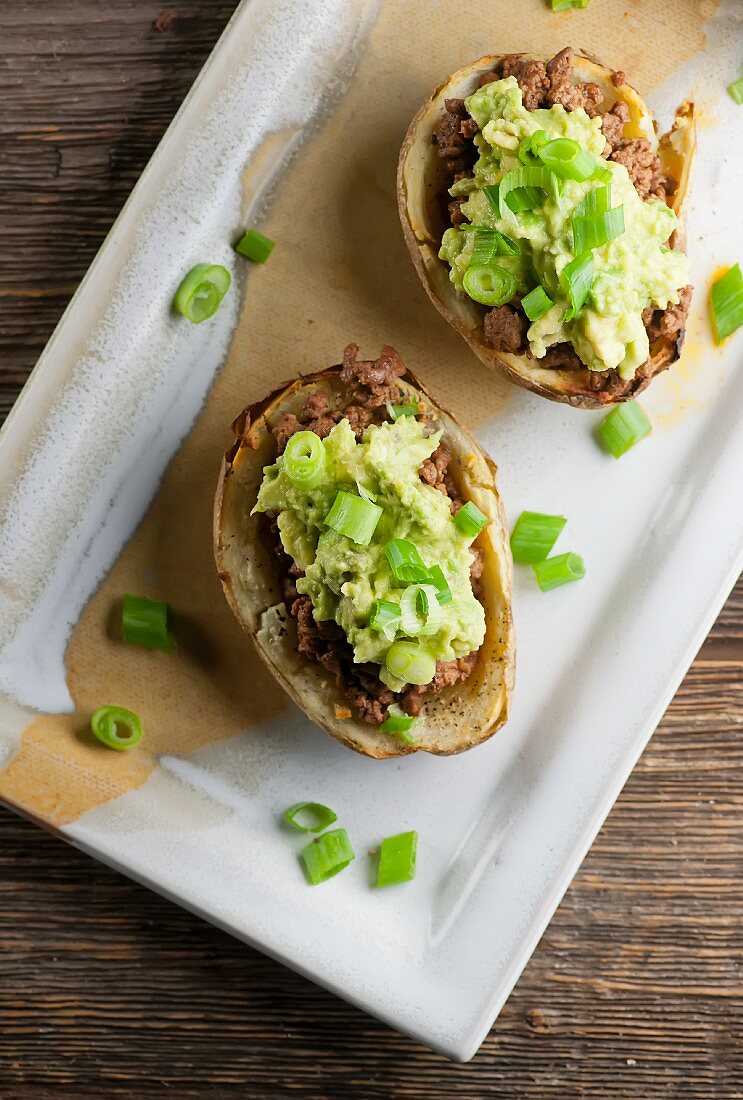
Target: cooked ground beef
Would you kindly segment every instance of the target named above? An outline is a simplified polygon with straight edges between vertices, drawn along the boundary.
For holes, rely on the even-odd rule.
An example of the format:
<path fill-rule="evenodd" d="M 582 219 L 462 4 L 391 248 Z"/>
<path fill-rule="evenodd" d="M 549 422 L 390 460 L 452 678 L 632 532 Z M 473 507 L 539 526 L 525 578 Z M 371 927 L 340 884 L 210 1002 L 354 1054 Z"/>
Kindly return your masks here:
<path fill-rule="evenodd" d="M 484 337 L 486 344 L 495 350 L 515 353 L 525 350 L 527 344 L 526 337 L 529 322 L 522 310 L 516 306 L 510 305 L 506 305 L 490 309 L 484 316 Z"/>
<path fill-rule="evenodd" d="M 584 365 L 570 343 L 564 342 L 552 346 L 548 348 L 544 357 L 535 361 L 538 366 L 549 369 L 569 370 L 582 369 Z"/>
<path fill-rule="evenodd" d="M 592 117 L 600 114 L 602 130 L 606 141 L 605 156 L 624 165 L 641 198 L 655 197 L 663 200 L 672 193 L 675 181 L 664 178 L 659 158 L 645 138 L 624 138 L 624 127 L 630 116 L 627 105 L 619 101 L 606 111 L 598 110 L 603 96 L 600 87 L 592 82 L 572 83 L 573 48 L 567 46 L 545 64 L 519 55 L 506 55 L 493 70 L 480 75 L 479 86 L 510 76 L 515 77 L 522 92 L 524 106 L 529 111 L 561 103 L 567 111 L 581 107 Z M 471 167 L 477 158 L 477 151 L 471 139 L 476 131 L 461 99 L 446 99 L 446 108 L 433 139 L 440 156 L 446 160 L 450 174 L 445 188 L 443 205 L 450 225 L 456 228 L 467 222 L 461 208 L 466 198 L 449 199 L 448 190 L 455 179 L 472 175 Z M 488 311 L 483 318 L 484 338 L 487 345 L 498 351 L 524 353 L 528 347 L 526 336 L 528 322 L 517 301 Z M 691 293 L 688 287 L 688 298 L 666 311 L 647 311 L 646 325 L 652 341 L 657 335 L 672 336 L 683 328 Z M 584 366 L 568 343 L 550 349 L 539 364 L 550 369 L 573 370 Z M 593 389 L 625 385 L 615 371 L 605 371 L 590 380 Z M 616 70 L 610 79 L 616 88 L 626 84 L 625 73 Z"/>
<path fill-rule="evenodd" d="M 660 337 L 671 339 L 683 333 L 690 306 L 693 289 L 689 284 L 679 292 L 679 303 L 668 307 L 664 310 L 654 310 L 649 306 L 643 313 L 643 319 L 651 344 Z"/>
<path fill-rule="evenodd" d="M 610 159 L 625 166 L 632 181 L 642 199 L 653 197 L 665 200 L 666 192 L 666 180 L 663 174 L 660 160 L 647 139 L 641 137 L 622 141 L 618 148 L 613 148 Z"/>
<path fill-rule="evenodd" d="M 426 695 L 439 693 L 446 688 L 468 678 L 473 671 L 477 658 L 477 653 L 473 653 L 465 657 L 452 662 L 437 662 L 435 675 L 431 683 L 423 687 L 410 686 L 402 695 L 402 708 L 409 714 L 417 717 L 426 701 Z"/>
<path fill-rule="evenodd" d="M 439 693 L 443 688 L 466 678 L 476 663 L 477 653 L 454 662 L 438 662 L 435 677 L 431 684 L 397 696 L 380 681 L 376 664 L 355 664 L 352 649 L 341 627 L 332 620 L 316 622 L 310 598 L 297 592 L 296 581 L 303 574 L 283 549 L 275 517 L 268 516 L 267 536 L 282 567 L 282 595 L 296 623 L 299 652 L 322 665 L 342 690 L 360 719 L 368 724 L 379 725 L 385 719 L 389 705 L 397 700 L 411 714 L 419 714 L 428 692 Z M 370 361 L 357 361 L 358 347 L 351 343 L 344 351 L 341 378 L 352 390 L 352 404 L 344 409 L 331 409 L 327 395 L 319 390 L 309 395 L 297 416 L 291 413 L 284 414 L 272 429 L 280 454 L 291 436 L 300 430 L 311 430 L 324 437 L 342 418 L 347 416 L 358 437 L 374 419 L 381 419 L 386 404 L 400 397 L 396 380 L 404 374 L 405 368 L 396 351 L 388 346 L 383 347 L 379 359 Z M 448 471 L 452 453 L 442 443 L 420 469 L 421 479 L 450 497 L 453 512 L 463 504 Z M 475 595 L 479 594 L 483 563 L 481 549 L 472 547 L 473 559 L 470 571 Z"/>
<path fill-rule="evenodd" d="M 375 413 L 397 397 L 398 391 L 394 381 L 405 372 L 404 365 L 393 348 L 383 347 L 378 360 L 357 362 L 358 346 L 351 344 L 344 349 L 342 377 L 344 382 L 355 385 L 352 404 L 342 410 L 330 408 L 328 397 L 320 390 L 308 396 L 298 416 L 293 413 L 285 413 L 271 429 L 278 446 L 278 453 L 282 453 L 289 439 L 300 430 L 311 430 L 323 439 L 341 419 L 347 418 L 358 439 L 375 417 Z"/>

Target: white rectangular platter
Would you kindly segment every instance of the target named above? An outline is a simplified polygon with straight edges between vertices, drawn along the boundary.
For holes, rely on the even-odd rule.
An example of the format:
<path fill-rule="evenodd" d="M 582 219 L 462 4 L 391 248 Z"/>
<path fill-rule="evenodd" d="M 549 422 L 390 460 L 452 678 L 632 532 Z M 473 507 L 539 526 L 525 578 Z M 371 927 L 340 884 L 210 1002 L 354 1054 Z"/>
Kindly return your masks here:
<path fill-rule="evenodd" d="M 712 124 L 701 129 L 688 246 L 696 290 L 687 366 L 656 381 L 644 402 L 656 421 L 655 434 L 617 463 L 601 454 L 590 435 L 597 418 L 515 390 L 504 412 L 478 418 L 475 433 L 500 467 L 500 487 L 512 522 L 524 507 L 569 515 L 569 548 L 584 554 L 586 580 L 543 596 L 525 571 L 516 575 L 517 685 L 511 721 L 485 746 L 455 759 L 416 757 L 382 764 L 352 754 L 312 728 L 297 710 L 191 754 L 162 753 L 147 782 L 60 828 L 67 839 L 451 1058 L 468 1060 L 481 1044 L 740 571 L 743 560 L 743 385 L 741 340 L 716 350 L 706 335 L 705 288 L 718 265 L 743 259 L 743 227 L 738 214 L 743 162 L 736 105 L 718 100 Z M 81 610 L 134 531 L 178 447 L 193 424 L 233 337 L 240 295 L 230 297 L 212 321 L 197 328 L 175 321 L 166 308 L 183 272 L 203 256 L 230 267 L 249 307 L 251 290 L 229 246 L 240 226 L 257 218 L 286 173 L 302 171 L 304 147 L 335 114 L 375 24 L 391 10 L 363 0 L 247 0 L 242 4 L 140 181 L 55 333 L 0 436 L 0 767 L 12 760 L 33 712 L 71 709 L 64 664 L 66 642 Z M 361 856 L 385 835 L 414 827 L 420 834 L 418 877 L 410 886 L 376 893 L 363 858 L 322 888 L 308 889 L 293 854 L 301 847 L 277 827 L 277 813 L 305 797 L 334 806 Z M 663 121 L 677 102 L 734 72 L 742 35 L 733 0 L 705 27 L 706 46 L 649 99 Z M 526 43 L 484 42 L 475 26 L 467 28 L 457 62 Z M 243 204 L 241 173 L 263 153 L 263 180 L 248 211 Z M 412 74 L 400 85 L 410 117 L 428 86 Z M 395 4 L 402 42 L 418 1 Z M 337 317 L 326 355 L 314 368 L 338 361 Z M 398 348 L 417 370 L 415 331 Z M 436 18 L 453 18 L 462 6 L 447 1 Z M 366 354 L 398 336 L 386 328 Z M 379 136 L 350 132 L 347 140 L 378 140 Z"/>

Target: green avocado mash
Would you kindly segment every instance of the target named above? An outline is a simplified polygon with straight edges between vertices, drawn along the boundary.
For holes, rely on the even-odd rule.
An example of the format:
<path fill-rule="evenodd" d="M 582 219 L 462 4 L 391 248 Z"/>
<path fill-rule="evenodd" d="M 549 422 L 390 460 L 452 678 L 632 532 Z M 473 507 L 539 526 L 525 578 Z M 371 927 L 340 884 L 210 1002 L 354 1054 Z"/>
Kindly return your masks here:
<path fill-rule="evenodd" d="M 618 369 L 621 378 L 630 378 L 649 355 L 648 338 L 640 314 L 650 304 L 660 309 L 679 302 L 678 290 L 688 282 L 688 263 L 685 254 L 663 247 L 678 223 L 674 211 L 658 199 L 641 200 L 624 166 L 601 158 L 604 142 L 600 117 L 590 118 L 582 108 L 568 112 L 561 105 L 529 112 L 523 108 L 521 92 L 514 77 L 484 85 L 465 101 L 466 109 L 481 129 L 474 139 L 479 151 L 473 177 L 455 182 L 450 194 L 466 198 L 461 210 L 470 224 L 444 232 L 439 257 L 451 264 L 450 281 L 462 292 L 464 276 L 471 264 L 475 235 L 473 227 L 496 228 L 518 244 L 520 256 L 498 256 L 493 262 L 512 271 L 522 296 L 541 283 L 554 305 L 528 327 L 528 339 L 533 356 L 541 359 L 550 345 L 570 341 L 581 360 L 592 370 Z M 586 304 L 572 321 L 564 317 L 570 303 L 559 277 L 563 268 L 575 258 L 571 217 L 576 206 L 599 181 L 562 180 L 561 194 L 549 195 L 535 209 L 497 214 L 482 188 L 499 183 L 508 171 L 523 166 L 518 156 L 519 142 L 542 129 L 549 139 L 571 138 L 596 159 L 597 164 L 611 172 L 611 207 L 623 206 L 625 232 L 593 250 L 595 276 Z"/>
<path fill-rule="evenodd" d="M 315 488 L 301 489 L 288 477 L 283 456 L 265 470 L 254 512 L 276 511 L 282 545 L 306 576 L 297 580 L 297 591 L 310 596 L 316 620 L 334 619 L 343 629 L 359 663 L 372 662 L 382 665 L 394 639 L 368 625 L 373 602 L 380 599 L 399 605 L 405 586 L 395 579 L 383 549 L 392 538 L 412 541 L 427 567 L 441 566 L 453 598 L 442 607 L 437 632 L 420 640 L 435 660 L 452 661 L 480 648 L 485 634 L 484 609 L 473 594 L 470 577 L 472 537 L 462 533 L 450 513 L 449 498 L 419 478 L 419 466 L 436 450 L 442 433 L 425 434 L 424 426 L 408 414 L 394 422 L 368 426 L 358 443 L 347 419 L 340 421 L 322 442 L 326 458 L 322 482 Z M 371 498 L 383 511 L 369 544 L 362 546 L 324 525 L 339 490 Z M 382 668 L 381 678 L 397 691 L 405 684 L 391 683 L 388 671 Z M 406 636 L 400 629 L 398 639 Z"/>

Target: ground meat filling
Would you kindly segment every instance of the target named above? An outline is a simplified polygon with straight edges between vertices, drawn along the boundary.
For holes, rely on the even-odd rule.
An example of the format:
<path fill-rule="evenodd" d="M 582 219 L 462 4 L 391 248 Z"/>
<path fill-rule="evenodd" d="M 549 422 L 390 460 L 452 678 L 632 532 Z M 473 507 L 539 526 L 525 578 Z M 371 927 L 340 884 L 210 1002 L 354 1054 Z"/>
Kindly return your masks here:
<path fill-rule="evenodd" d="M 481 75 L 479 87 L 509 76 L 515 77 L 521 90 L 525 108 L 531 111 L 561 103 L 567 111 L 582 107 L 590 117 L 600 116 L 602 130 L 606 140 L 605 157 L 625 166 L 642 200 L 653 197 L 663 200 L 672 192 L 675 182 L 664 177 L 659 158 L 646 138 L 624 138 L 624 127 L 630 116 L 626 103 L 617 102 L 609 110 L 601 111 L 602 91 L 594 82 L 571 83 L 574 50 L 568 46 L 546 63 L 516 55 L 507 55 L 500 60 L 494 69 Z M 447 190 L 458 179 L 469 177 L 478 154 L 473 139 L 477 126 L 466 112 L 463 99 L 446 99 L 444 113 L 432 139 L 447 168 L 444 190 L 444 206 L 451 226 L 458 227 L 467 221 L 461 209 L 467 197 L 451 200 Z M 528 354 L 527 330 L 529 322 L 516 302 L 487 311 L 484 316 L 484 340 L 493 350 L 519 354 Z M 682 331 L 689 305 L 691 288 L 684 288 L 679 306 L 670 306 L 666 311 L 646 310 L 643 316 L 651 343 L 660 335 L 667 337 Z M 573 370 L 585 367 L 568 343 L 550 349 L 538 365 L 546 369 Z M 630 384 L 612 371 L 591 372 L 590 388 L 604 392 L 609 388 L 618 391 Z M 612 83 L 618 88 L 627 83 L 624 72 L 612 73 Z"/>
<path fill-rule="evenodd" d="M 413 716 L 419 715 L 427 697 L 467 678 L 476 664 L 477 652 L 453 662 L 437 662 L 434 679 L 429 685 L 409 689 L 396 695 L 380 681 L 376 664 L 355 664 L 352 649 L 341 627 L 332 620 L 316 622 L 310 597 L 297 593 L 296 580 L 303 574 L 283 549 L 275 517 L 268 515 L 267 536 L 283 569 L 281 584 L 283 597 L 296 624 L 299 653 L 324 667 L 345 695 L 359 719 L 371 725 L 380 725 L 384 720 L 389 706 L 395 701 Z M 344 351 L 341 378 L 351 390 L 351 404 L 343 410 L 331 409 L 327 395 L 321 391 L 310 394 L 298 416 L 291 413 L 284 414 L 271 429 L 281 454 L 292 435 L 301 430 L 312 430 L 323 438 L 343 417 L 348 417 L 358 437 L 369 424 L 386 419 L 386 404 L 400 399 L 397 381 L 406 371 L 394 348 L 385 346 L 376 361 L 357 361 L 358 347 L 351 343 Z M 451 453 L 442 443 L 421 468 L 420 475 L 425 482 L 451 498 L 451 510 L 456 511 L 463 503 L 449 472 Z M 475 595 L 480 597 L 483 562 L 480 548 L 472 546 L 473 559 L 470 572 Z"/>

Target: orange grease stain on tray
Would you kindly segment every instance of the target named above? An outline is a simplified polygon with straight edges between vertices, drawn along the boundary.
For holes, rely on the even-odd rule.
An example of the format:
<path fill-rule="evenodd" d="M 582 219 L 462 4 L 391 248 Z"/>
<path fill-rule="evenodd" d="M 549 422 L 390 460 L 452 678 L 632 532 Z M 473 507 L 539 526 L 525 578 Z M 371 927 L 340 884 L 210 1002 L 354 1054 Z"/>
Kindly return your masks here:
<path fill-rule="evenodd" d="M 452 71 L 483 54 L 524 51 L 549 56 L 570 42 L 624 71 L 643 94 L 665 79 L 704 44 L 703 22 L 717 10 L 716 0 L 659 0 L 633 5 L 598 3 L 583 11 L 552 15 L 541 0 L 473 0 L 467 3 L 386 2 L 348 91 L 329 122 L 285 172 L 264 230 L 279 243 L 264 269 L 252 269 L 241 321 L 227 362 L 196 425 L 170 467 L 150 511 L 77 623 L 67 654 L 68 680 L 77 711 L 72 715 L 39 717 L 23 732 L 20 750 L 0 774 L 0 797 L 50 824 L 61 825 L 145 782 L 160 753 L 186 754 L 277 716 L 287 703 L 229 613 L 214 572 L 211 548 L 212 499 L 222 453 L 230 442 L 229 425 L 241 408 L 292 375 L 337 362 L 347 341 L 359 342 L 363 356 L 376 355 L 382 343 L 393 343 L 442 404 L 469 427 L 502 413 L 512 389 L 483 368 L 428 302 L 409 261 L 397 218 L 395 184 L 397 152 L 411 117 L 434 87 Z M 126 591 L 168 600 L 180 625 L 180 646 L 170 655 L 137 649 L 114 639 L 111 627 Z M 146 736 L 136 749 L 120 755 L 98 746 L 88 731 L 89 714 L 104 702 L 130 707 L 142 717 Z M 245 180 L 246 207 L 266 177 L 265 157 L 257 157 Z M 668 28 L 673 26 L 673 49 L 668 48 Z"/>

